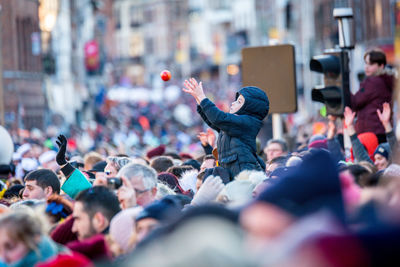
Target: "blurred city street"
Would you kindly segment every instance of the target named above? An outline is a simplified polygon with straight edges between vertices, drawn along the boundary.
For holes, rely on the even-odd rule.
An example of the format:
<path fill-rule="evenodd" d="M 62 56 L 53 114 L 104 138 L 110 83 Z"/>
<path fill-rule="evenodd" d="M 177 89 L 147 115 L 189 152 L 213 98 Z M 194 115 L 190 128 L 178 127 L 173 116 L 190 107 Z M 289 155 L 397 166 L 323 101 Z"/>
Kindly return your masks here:
<path fill-rule="evenodd" d="M 400 266 L 400 53 L 400 0 L 0 0 L 0 267 L 93 266 L 227 267 Z"/>

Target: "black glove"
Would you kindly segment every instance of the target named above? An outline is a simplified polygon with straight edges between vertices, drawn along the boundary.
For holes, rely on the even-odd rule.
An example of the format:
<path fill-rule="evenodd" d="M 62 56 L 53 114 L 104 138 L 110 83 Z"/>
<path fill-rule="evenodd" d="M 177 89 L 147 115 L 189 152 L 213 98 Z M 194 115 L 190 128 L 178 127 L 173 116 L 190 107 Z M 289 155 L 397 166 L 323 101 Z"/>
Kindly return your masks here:
<path fill-rule="evenodd" d="M 63 135 L 59 135 L 57 138 L 56 143 L 59 147 L 59 150 L 57 154 L 56 159 L 57 164 L 61 166 L 61 165 L 65 165 L 67 162 L 65 156 L 67 144 L 67 138 Z"/>

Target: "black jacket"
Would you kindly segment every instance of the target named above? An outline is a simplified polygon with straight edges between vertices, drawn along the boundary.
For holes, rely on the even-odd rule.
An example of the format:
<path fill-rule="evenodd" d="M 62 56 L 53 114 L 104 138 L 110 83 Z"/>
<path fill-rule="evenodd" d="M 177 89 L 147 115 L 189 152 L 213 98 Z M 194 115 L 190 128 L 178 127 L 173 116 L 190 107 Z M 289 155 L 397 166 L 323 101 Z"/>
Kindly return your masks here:
<path fill-rule="evenodd" d="M 196 109 L 206 123 L 212 128 L 219 132 L 217 143 L 218 157 L 218 161 L 220 165 L 228 170 L 232 178 L 244 170 L 256 170 L 265 171 L 265 165 L 261 158 L 256 155 L 256 137 L 262 126 L 262 120 L 268 115 L 269 107 L 269 101 L 267 95 L 260 89 L 256 87 L 244 87 L 237 93 L 236 98 L 241 94 L 245 98 L 245 102 L 241 109 L 234 114 L 226 113 L 218 109 L 213 102 L 206 98 L 200 104 Z"/>

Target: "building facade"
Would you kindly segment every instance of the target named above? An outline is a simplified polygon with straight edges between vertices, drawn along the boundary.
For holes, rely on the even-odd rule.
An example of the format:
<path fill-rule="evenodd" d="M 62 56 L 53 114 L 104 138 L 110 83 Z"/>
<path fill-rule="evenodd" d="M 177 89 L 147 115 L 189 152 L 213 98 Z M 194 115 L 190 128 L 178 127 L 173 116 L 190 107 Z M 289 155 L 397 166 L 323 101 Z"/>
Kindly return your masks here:
<path fill-rule="evenodd" d="M 17 1 L 9 0 L 5 0 L 1 2 L 1 13 L 0 17 L 1 29 L 0 35 L 3 76 L 3 93 L 4 113 L 5 123 L 7 127 L 12 129 L 23 128 L 43 128 L 44 124 L 46 105 L 46 100 L 43 91 L 43 76 L 42 72 L 40 38 L 38 11 L 39 2 L 26 0 Z"/>

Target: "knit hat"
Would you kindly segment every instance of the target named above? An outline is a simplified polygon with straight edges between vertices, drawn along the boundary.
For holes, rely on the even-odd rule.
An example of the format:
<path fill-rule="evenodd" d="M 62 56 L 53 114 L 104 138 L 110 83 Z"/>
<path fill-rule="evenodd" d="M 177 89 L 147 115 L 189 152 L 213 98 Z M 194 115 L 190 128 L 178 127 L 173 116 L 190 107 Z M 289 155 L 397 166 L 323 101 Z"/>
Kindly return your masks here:
<path fill-rule="evenodd" d="M 42 166 L 45 163 L 49 162 L 53 160 L 55 160 L 57 154 L 58 153 L 52 150 L 48 150 L 50 151 L 47 151 L 41 154 L 39 158 L 39 162 Z"/>
<path fill-rule="evenodd" d="M 309 142 L 308 148 L 311 149 L 309 148 L 322 149 L 328 149 L 327 143 L 327 139 L 323 139 L 321 140 L 316 140 L 310 143 Z"/>
<path fill-rule="evenodd" d="M 182 166 L 191 166 L 199 171 L 200 171 L 200 166 L 201 166 L 199 162 L 198 161 L 193 159 L 189 159 L 182 163 Z"/>
<path fill-rule="evenodd" d="M 30 150 L 31 150 L 32 147 L 31 146 L 29 143 L 26 143 L 22 145 L 17 149 L 16 153 L 21 157 Z"/>
<path fill-rule="evenodd" d="M 323 209 L 331 211 L 339 219 L 344 220 L 345 216 L 344 207 L 340 183 L 336 166 L 328 151 L 323 150 L 318 150 L 308 156 L 304 157 L 304 161 L 298 166 L 292 168 L 274 184 L 267 188 L 258 198 L 258 200 L 273 204 L 281 208 L 294 215 L 301 216 L 307 215 Z"/>
<path fill-rule="evenodd" d="M 165 198 L 158 201 L 156 201 L 151 204 L 147 206 L 138 214 L 136 218 L 136 222 L 146 218 L 152 218 L 156 220 L 161 221 L 170 219 L 179 213 L 179 208 L 176 202 L 169 198 Z"/>
<path fill-rule="evenodd" d="M 165 145 L 161 145 L 157 147 L 148 151 L 146 154 L 147 158 L 150 159 L 154 157 L 163 155 L 164 154 L 166 149 Z"/>
<path fill-rule="evenodd" d="M 326 140 L 326 137 L 324 135 L 320 134 L 315 134 L 311 136 L 309 140 L 308 145 L 309 145 L 315 141 L 320 140 Z"/>
<path fill-rule="evenodd" d="M 390 154 L 390 147 L 388 143 L 386 141 L 385 143 L 381 143 L 376 149 L 374 153 L 374 155 L 377 154 L 379 154 L 386 158 L 388 161 Z"/>
<path fill-rule="evenodd" d="M 37 169 L 38 165 L 37 161 L 31 158 L 23 158 L 21 162 L 21 166 L 23 170 L 28 171 L 26 172 L 32 171 Z"/>
<path fill-rule="evenodd" d="M 188 153 L 180 152 L 182 153 L 179 153 L 180 158 L 183 160 L 193 159 L 193 157 Z"/>
<path fill-rule="evenodd" d="M 120 247 L 123 251 L 127 252 L 129 248 L 131 238 L 133 233 L 134 233 L 135 217 L 142 211 L 142 207 L 135 207 L 133 208 L 125 209 L 116 214 L 112 219 L 110 223 L 110 228 L 109 233 L 112 238 Z"/>
<path fill-rule="evenodd" d="M 183 194 L 187 191 L 183 190 L 179 184 L 178 179 L 176 176 L 171 173 L 167 172 L 160 172 L 157 177 L 158 181 L 159 181 L 166 185 L 176 193 Z"/>

